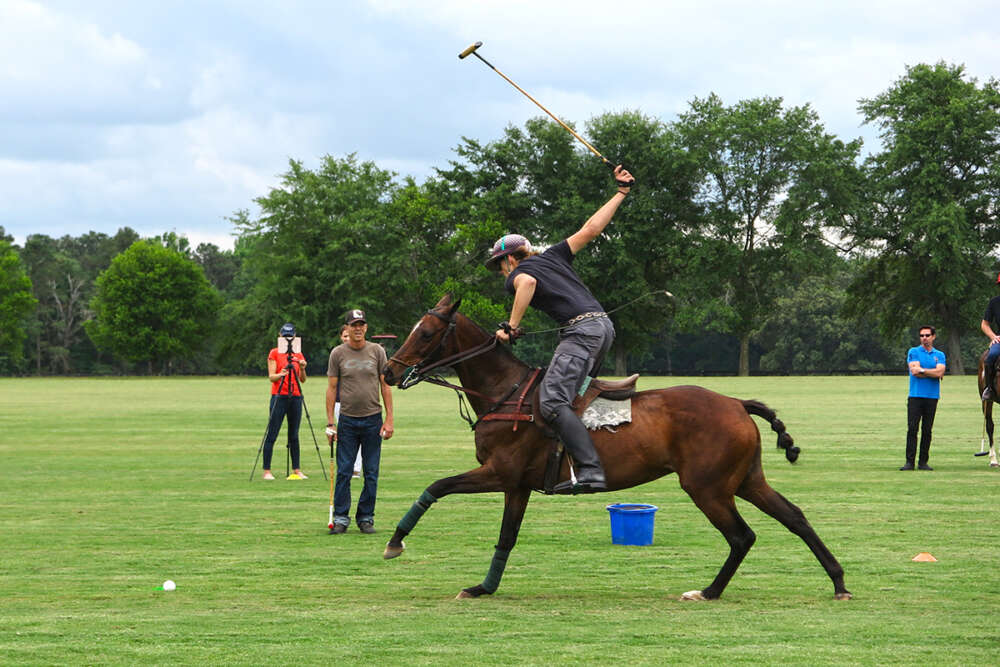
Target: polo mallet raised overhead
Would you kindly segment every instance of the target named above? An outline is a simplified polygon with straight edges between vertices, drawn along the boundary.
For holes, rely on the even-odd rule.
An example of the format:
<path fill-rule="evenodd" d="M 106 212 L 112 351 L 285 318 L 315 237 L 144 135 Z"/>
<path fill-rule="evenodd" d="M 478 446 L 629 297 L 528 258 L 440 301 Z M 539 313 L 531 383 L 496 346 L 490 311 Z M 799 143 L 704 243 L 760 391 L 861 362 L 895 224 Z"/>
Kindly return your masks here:
<path fill-rule="evenodd" d="M 494 71 L 535 104 L 580 142 L 596 156 L 602 160 L 605 165 L 614 170 L 618 163 L 611 161 L 601 154 L 597 149 L 584 139 L 564 122 L 553 114 L 534 98 L 480 55 L 476 51 L 484 44 L 480 41 L 478 41 L 464 50 L 458 55 L 459 59 L 463 59 L 470 55 L 473 55 Z"/>

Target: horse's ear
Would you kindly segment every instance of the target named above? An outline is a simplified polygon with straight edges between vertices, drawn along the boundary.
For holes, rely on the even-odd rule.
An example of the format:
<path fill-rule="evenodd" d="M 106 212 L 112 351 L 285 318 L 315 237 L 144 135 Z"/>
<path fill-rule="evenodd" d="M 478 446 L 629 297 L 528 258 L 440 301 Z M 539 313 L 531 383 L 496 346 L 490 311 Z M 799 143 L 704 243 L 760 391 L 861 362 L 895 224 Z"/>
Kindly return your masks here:
<path fill-rule="evenodd" d="M 461 303 L 462 299 L 460 296 L 454 303 L 453 303 L 450 309 L 449 314 L 454 314 L 458 309 Z"/>

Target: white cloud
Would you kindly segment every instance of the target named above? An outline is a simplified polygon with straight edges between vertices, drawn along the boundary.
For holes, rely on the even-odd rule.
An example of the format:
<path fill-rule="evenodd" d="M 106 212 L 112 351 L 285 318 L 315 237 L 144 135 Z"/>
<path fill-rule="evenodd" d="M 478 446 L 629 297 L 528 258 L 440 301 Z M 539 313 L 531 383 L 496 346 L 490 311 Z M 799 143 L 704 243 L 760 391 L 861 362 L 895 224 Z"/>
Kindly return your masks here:
<path fill-rule="evenodd" d="M 480 53 L 554 113 L 577 126 L 604 112 L 632 109 L 669 122 L 694 98 L 717 92 L 727 104 L 762 95 L 781 96 L 790 104 L 812 103 L 829 131 L 848 139 L 864 134 L 871 149 L 874 130 L 860 127 L 857 100 L 886 90 L 911 65 L 921 62 L 967 63 L 969 73 L 982 81 L 1000 70 L 994 29 L 996 2 L 901 0 L 835 3 L 635 0 L 618 5 L 592 0 L 440 0 L 416 3 L 406 0 L 318 3 L 313 0 L 133 3 L 110 0 L 3 0 L 0 4 L 0 202 L 0 224 L 13 234 L 111 232 L 126 224 L 146 235 L 174 229 L 192 239 L 228 239 L 232 230 L 225 218 L 277 185 L 290 157 L 314 167 L 324 153 L 340 157 L 352 152 L 387 169 L 421 178 L 446 165 L 463 135 L 485 142 L 543 112 L 475 58 L 459 61 L 456 54 L 476 39 L 485 42 Z"/>

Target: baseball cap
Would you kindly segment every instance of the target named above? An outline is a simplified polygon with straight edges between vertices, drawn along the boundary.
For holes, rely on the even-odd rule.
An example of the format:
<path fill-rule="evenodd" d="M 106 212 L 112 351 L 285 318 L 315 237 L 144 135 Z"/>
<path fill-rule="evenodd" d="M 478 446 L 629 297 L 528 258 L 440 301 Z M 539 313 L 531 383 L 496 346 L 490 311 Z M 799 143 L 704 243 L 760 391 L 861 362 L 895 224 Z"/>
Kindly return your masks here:
<path fill-rule="evenodd" d="M 359 321 L 366 324 L 366 319 L 364 311 L 358 309 L 354 309 L 346 312 L 344 316 L 344 324 L 351 324 Z"/>

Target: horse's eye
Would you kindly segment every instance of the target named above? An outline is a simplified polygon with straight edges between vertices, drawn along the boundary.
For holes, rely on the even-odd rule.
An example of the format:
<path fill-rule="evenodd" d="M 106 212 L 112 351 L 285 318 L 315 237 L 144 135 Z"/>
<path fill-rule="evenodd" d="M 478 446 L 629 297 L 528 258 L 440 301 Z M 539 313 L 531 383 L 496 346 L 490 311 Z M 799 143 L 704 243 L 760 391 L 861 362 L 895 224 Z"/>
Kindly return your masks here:
<path fill-rule="evenodd" d="M 435 332 L 431 331 L 420 331 L 420 338 L 424 341 L 430 341 L 434 336 Z"/>

